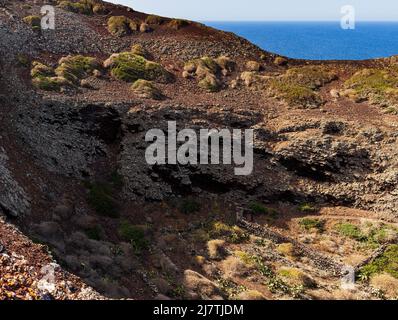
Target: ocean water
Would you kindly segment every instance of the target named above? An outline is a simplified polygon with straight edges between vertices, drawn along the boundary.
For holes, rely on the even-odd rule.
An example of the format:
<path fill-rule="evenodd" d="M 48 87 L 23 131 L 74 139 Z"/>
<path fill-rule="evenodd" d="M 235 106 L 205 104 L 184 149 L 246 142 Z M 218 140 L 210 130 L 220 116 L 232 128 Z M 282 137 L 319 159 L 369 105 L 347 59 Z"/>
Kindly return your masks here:
<path fill-rule="evenodd" d="M 233 32 L 249 40 L 265 50 L 275 53 L 293 58 L 297 58 L 313 60 L 358 60 L 385 57 L 393 55 L 398 55 L 398 22 L 357 22 L 355 30 L 345 30 L 340 27 L 340 22 L 203 22 L 207 25 L 221 30 Z"/>

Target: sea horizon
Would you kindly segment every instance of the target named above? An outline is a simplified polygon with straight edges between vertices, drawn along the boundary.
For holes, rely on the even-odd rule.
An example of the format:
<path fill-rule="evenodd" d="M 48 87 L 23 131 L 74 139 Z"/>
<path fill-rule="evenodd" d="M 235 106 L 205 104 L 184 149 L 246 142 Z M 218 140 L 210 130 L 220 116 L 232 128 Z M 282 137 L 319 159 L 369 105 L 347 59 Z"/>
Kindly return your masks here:
<path fill-rule="evenodd" d="M 311 60 L 363 60 L 387 57 L 398 54 L 398 21 L 379 20 L 357 21 L 354 29 L 343 30 L 338 20 L 325 20 L 321 21 L 307 20 L 277 20 L 273 21 L 265 20 L 263 21 L 201 21 L 207 25 L 223 31 L 232 32 L 243 37 L 267 51 L 291 58 Z"/>

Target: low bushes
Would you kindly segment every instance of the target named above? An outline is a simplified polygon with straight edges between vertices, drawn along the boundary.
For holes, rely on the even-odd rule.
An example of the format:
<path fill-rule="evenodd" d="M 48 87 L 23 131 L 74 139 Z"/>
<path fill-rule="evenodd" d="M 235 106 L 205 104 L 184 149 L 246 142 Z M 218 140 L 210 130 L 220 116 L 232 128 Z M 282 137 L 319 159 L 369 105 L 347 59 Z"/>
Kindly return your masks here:
<path fill-rule="evenodd" d="M 388 246 L 384 253 L 380 256 L 360 269 L 359 278 L 368 280 L 373 275 L 377 274 L 386 273 L 397 279 L 398 279 L 398 244 L 393 244 Z"/>
<path fill-rule="evenodd" d="M 321 87 L 337 78 L 335 73 L 319 66 L 306 66 L 302 67 L 295 67 L 288 70 L 282 76 L 275 78 L 271 78 L 266 81 L 269 93 L 277 98 L 282 99 L 292 106 L 297 106 L 307 108 L 312 108 L 317 107 L 323 103 L 323 101 L 317 90 Z"/>
<path fill-rule="evenodd" d="M 104 62 L 104 66 L 110 69 L 112 76 L 117 79 L 128 82 L 134 82 L 140 79 L 151 81 L 168 82 L 172 80 L 172 75 L 159 64 L 155 62 L 150 61 L 141 56 L 135 54 L 131 52 L 121 52 L 123 53 L 114 54 Z"/>
<path fill-rule="evenodd" d="M 321 232 L 324 231 L 325 221 L 323 220 L 307 218 L 304 218 L 299 221 L 299 225 L 304 229 L 308 231 L 315 229 Z"/>
<path fill-rule="evenodd" d="M 84 14 L 88 15 L 93 14 L 106 14 L 109 12 L 108 11 L 104 5 L 94 0 L 81 0 L 79 1 L 58 1 L 58 7 L 62 8 L 62 9 L 70 11 L 76 13 Z"/>
<path fill-rule="evenodd" d="M 82 56 L 80 54 L 75 56 L 70 56 L 64 57 L 59 60 L 59 64 L 55 71 L 56 75 L 64 78 L 76 85 L 79 85 L 80 80 L 85 78 L 93 74 L 94 70 L 100 69 L 100 64 L 95 58 Z"/>
<path fill-rule="evenodd" d="M 39 16 L 31 15 L 23 18 L 23 21 L 27 24 L 34 30 L 36 31 L 41 29 L 41 17 Z"/>
<path fill-rule="evenodd" d="M 144 250 L 147 249 L 149 245 L 149 241 L 146 239 L 144 227 L 142 226 L 132 225 L 128 222 L 127 221 L 123 221 L 120 225 L 119 229 L 118 230 L 120 236 L 123 240 L 128 242 L 130 243 L 137 254 L 141 253 L 143 249 Z"/>
<path fill-rule="evenodd" d="M 57 91 L 61 89 L 61 87 L 72 86 L 79 86 L 81 80 L 93 74 L 100 66 L 99 62 L 94 58 L 78 55 L 76 56 L 70 56 L 64 57 L 59 60 L 58 65 L 55 69 L 36 61 L 32 63 L 31 75 L 32 79 L 32 84 L 37 88 L 48 91 Z"/>
<path fill-rule="evenodd" d="M 379 105 L 385 107 L 389 107 L 398 103 L 398 67 L 394 66 L 390 66 L 389 68 L 381 69 L 375 68 L 363 69 L 357 72 L 345 82 L 345 90 L 342 91 L 341 94 L 357 102 L 368 101 L 373 104 Z"/>
<path fill-rule="evenodd" d="M 162 92 L 155 86 L 153 82 L 141 79 L 140 79 L 136 81 L 135 81 L 131 87 L 131 90 L 141 97 L 144 98 L 158 100 L 162 100 L 163 96 Z"/>
<path fill-rule="evenodd" d="M 92 184 L 88 184 L 87 186 L 89 190 L 88 197 L 88 202 L 93 208 L 96 212 L 99 215 L 107 217 L 115 218 L 119 217 L 119 207 L 116 201 L 113 196 L 113 192 L 112 188 L 108 184 L 102 183 L 94 183 Z"/>
<path fill-rule="evenodd" d="M 232 60 L 224 56 L 214 59 L 206 56 L 201 58 L 192 60 L 185 63 L 183 76 L 186 78 L 195 77 L 199 80 L 198 85 L 205 90 L 209 92 L 214 92 L 219 91 L 221 87 L 221 83 L 220 79 L 221 75 L 226 75 L 233 71 L 235 64 Z"/>

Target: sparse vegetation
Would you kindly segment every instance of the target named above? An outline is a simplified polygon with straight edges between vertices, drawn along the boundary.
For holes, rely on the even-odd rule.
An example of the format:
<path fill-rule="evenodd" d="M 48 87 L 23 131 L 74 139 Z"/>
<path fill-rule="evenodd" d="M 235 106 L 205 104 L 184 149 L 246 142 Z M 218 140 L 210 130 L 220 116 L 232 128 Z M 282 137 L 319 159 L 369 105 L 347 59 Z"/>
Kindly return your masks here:
<path fill-rule="evenodd" d="M 165 21 L 166 20 L 162 17 L 155 15 L 148 15 L 146 19 L 145 20 L 146 23 L 150 25 L 160 25 L 164 23 Z"/>
<path fill-rule="evenodd" d="M 384 106 L 396 105 L 398 102 L 398 68 L 395 66 L 389 66 L 388 68 L 382 69 L 371 68 L 369 69 L 364 69 L 357 72 L 349 79 L 345 83 L 345 90 L 341 93 L 349 98 L 358 102 L 366 100 L 373 104 Z"/>
<path fill-rule="evenodd" d="M 136 81 L 135 81 L 133 85 L 131 87 L 132 91 L 133 91 L 140 96 L 140 97 L 149 99 L 160 100 L 164 97 L 161 91 L 155 85 L 152 81 L 142 80 L 144 79 L 140 79 Z"/>
<path fill-rule="evenodd" d="M 184 199 L 181 204 L 180 207 L 181 212 L 185 214 L 192 214 L 197 212 L 200 211 L 201 208 L 200 203 L 193 199 Z"/>
<path fill-rule="evenodd" d="M 145 232 L 142 226 L 132 225 L 128 222 L 127 221 L 123 221 L 120 225 L 119 229 L 118 230 L 120 236 L 124 241 L 128 241 L 132 246 L 134 250 L 137 254 L 141 253 L 144 250 L 149 246 L 149 243 L 145 236 Z"/>
<path fill-rule="evenodd" d="M 123 52 L 118 54 L 114 54 L 107 60 L 104 63 L 105 66 L 110 68 L 112 76 L 119 80 L 130 82 L 134 82 L 140 79 L 151 81 L 168 82 L 170 81 L 172 77 L 170 73 L 166 70 L 159 64 L 155 62 L 150 61 L 141 56 L 135 54 L 131 52 Z"/>
<path fill-rule="evenodd" d="M 208 254 L 210 259 L 221 259 L 225 253 L 225 240 L 215 239 L 213 240 L 208 241 L 207 246 Z"/>
<path fill-rule="evenodd" d="M 108 31 L 112 34 L 121 37 L 129 34 L 133 31 L 137 31 L 138 29 L 138 23 L 124 16 L 113 16 L 108 19 Z"/>
<path fill-rule="evenodd" d="M 389 297 L 394 299 L 398 299 L 398 279 L 386 273 L 382 273 L 382 274 L 373 275 L 370 280 L 370 285 L 374 288 L 381 291 L 383 295 L 387 295 Z"/>
<path fill-rule="evenodd" d="M 213 222 L 210 227 L 209 233 L 211 238 L 225 237 L 229 242 L 234 243 L 242 243 L 248 240 L 249 239 L 249 235 L 245 233 L 242 229 L 237 226 L 231 226 L 221 222 Z"/>
<path fill-rule="evenodd" d="M 36 31 L 41 29 L 41 17 L 39 16 L 31 15 L 23 18 L 23 21 L 27 24 L 34 30 Z"/>
<path fill-rule="evenodd" d="M 180 19 L 172 19 L 168 24 L 169 27 L 175 30 L 178 30 L 182 28 L 186 27 L 190 25 L 190 22 L 186 20 Z"/>
<path fill-rule="evenodd" d="M 106 14 L 108 11 L 105 6 L 101 4 L 94 0 L 80 0 L 78 1 L 58 1 L 58 7 L 62 8 L 62 9 L 77 13 L 88 15 L 95 14 Z"/>
<path fill-rule="evenodd" d="M 257 202 L 253 202 L 251 203 L 250 203 L 249 207 L 252 212 L 257 215 L 268 215 L 272 218 L 276 218 L 278 215 L 278 211 L 272 208 L 268 208 L 263 205 L 263 204 Z"/>
<path fill-rule="evenodd" d="M 253 301 L 260 300 L 266 300 L 266 297 L 260 292 L 256 290 L 248 290 L 242 292 L 235 297 L 237 301 L 238 300 L 249 300 Z"/>
<path fill-rule="evenodd" d="M 299 225 L 303 228 L 308 231 L 312 229 L 315 229 L 321 232 L 323 232 L 324 231 L 325 221 L 323 220 L 307 218 L 304 218 L 299 221 Z"/>
<path fill-rule="evenodd" d="M 393 244 L 389 245 L 383 254 L 360 269 L 359 276 L 360 279 L 367 280 L 373 275 L 377 274 L 386 273 L 392 276 L 398 280 L 398 244 Z"/>
<path fill-rule="evenodd" d="M 292 286 L 307 288 L 311 288 L 315 287 L 316 284 L 315 284 L 314 280 L 309 277 L 303 272 L 300 270 L 301 269 L 284 267 L 279 270 L 278 271 L 278 275 L 283 278 L 285 282 Z"/>
<path fill-rule="evenodd" d="M 107 217 L 116 218 L 119 216 L 118 206 L 113 196 L 113 190 L 108 184 L 104 183 L 88 183 L 87 186 L 89 190 L 88 199 L 88 203 L 93 207 L 97 214 Z"/>
<path fill-rule="evenodd" d="M 59 64 L 55 71 L 56 75 L 65 79 L 66 79 L 75 85 L 80 85 L 80 80 L 85 78 L 93 74 L 94 70 L 99 70 L 100 66 L 99 62 L 94 58 L 90 57 L 86 57 L 81 55 L 77 55 L 75 56 L 70 56 L 64 57 L 59 60 Z"/>
<path fill-rule="evenodd" d="M 307 213 L 313 213 L 317 211 L 317 208 L 313 205 L 309 203 L 305 203 L 301 204 L 298 208 L 300 212 Z"/>
<path fill-rule="evenodd" d="M 303 67 L 295 67 L 287 70 L 285 74 L 277 78 L 274 78 L 267 80 L 269 87 L 269 92 L 275 96 L 281 98 L 291 105 L 296 105 L 307 108 L 316 107 L 323 103 L 318 91 L 316 90 L 328 83 L 336 79 L 336 74 L 322 67 L 316 66 L 305 66 Z"/>
<path fill-rule="evenodd" d="M 141 56 L 145 58 L 149 57 L 148 56 L 148 53 L 146 49 L 140 44 L 134 44 L 131 48 L 131 52 L 136 55 Z"/>
<path fill-rule="evenodd" d="M 282 243 L 277 246 L 277 251 L 283 255 L 292 259 L 294 259 L 297 257 L 297 253 L 293 244 L 291 243 Z"/>

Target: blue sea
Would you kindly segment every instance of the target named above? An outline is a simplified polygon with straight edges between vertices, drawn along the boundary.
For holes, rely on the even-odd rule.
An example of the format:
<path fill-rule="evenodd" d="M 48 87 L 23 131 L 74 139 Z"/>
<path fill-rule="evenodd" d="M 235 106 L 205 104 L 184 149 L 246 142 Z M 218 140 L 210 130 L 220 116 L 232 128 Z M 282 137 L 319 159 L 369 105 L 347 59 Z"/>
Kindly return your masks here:
<path fill-rule="evenodd" d="M 233 32 L 249 40 L 265 50 L 275 53 L 293 58 L 297 58 L 313 60 L 358 60 L 385 57 L 393 55 L 398 55 L 398 22 L 357 22 L 354 30 L 346 30 L 342 29 L 339 22 L 203 22 L 207 25 L 221 30 Z"/>

